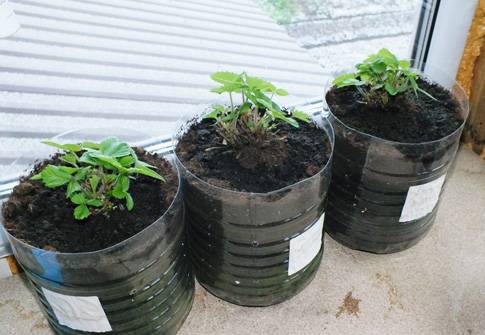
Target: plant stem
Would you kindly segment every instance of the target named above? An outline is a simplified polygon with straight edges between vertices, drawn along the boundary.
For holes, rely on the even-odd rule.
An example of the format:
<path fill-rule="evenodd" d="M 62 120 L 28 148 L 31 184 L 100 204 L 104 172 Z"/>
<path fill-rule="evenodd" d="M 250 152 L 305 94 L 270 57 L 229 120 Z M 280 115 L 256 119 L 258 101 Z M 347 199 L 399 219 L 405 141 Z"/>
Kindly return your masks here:
<path fill-rule="evenodd" d="M 229 92 L 231 107 L 232 112 L 234 113 L 234 106 L 233 101 L 232 94 L 233 93 Z"/>

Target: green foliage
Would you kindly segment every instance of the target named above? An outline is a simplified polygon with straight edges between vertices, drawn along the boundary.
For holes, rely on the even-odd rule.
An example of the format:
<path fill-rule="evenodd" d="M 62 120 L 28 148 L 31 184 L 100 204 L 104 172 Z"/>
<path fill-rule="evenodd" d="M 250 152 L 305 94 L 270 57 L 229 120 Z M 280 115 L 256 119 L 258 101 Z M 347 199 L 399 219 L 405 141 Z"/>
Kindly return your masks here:
<path fill-rule="evenodd" d="M 92 214 L 105 213 L 116 208 L 113 199 L 123 200 L 127 210 L 132 210 L 134 205 L 133 199 L 129 192 L 130 182 L 139 174 L 163 181 L 163 177 L 152 169 L 156 168 L 139 160 L 134 150 L 126 143 L 113 137 L 104 139 L 101 143 L 85 142 L 78 144 L 61 144 L 46 140 L 41 142 L 65 152 L 58 158 L 67 165 L 48 165 L 38 174 L 30 179 L 41 181 L 47 187 L 51 188 L 66 187 L 66 198 L 76 205 L 74 212 L 74 217 L 79 220 L 85 219 Z"/>
<path fill-rule="evenodd" d="M 205 116 L 214 119 L 220 134 L 229 144 L 234 145 L 241 141 L 241 136 L 245 135 L 249 133 L 256 138 L 263 138 L 269 134 L 277 127 L 275 121 L 279 120 L 289 124 L 294 127 L 299 127 L 298 121 L 306 122 L 310 122 L 310 116 L 302 112 L 296 111 L 287 112 L 282 110 L 280 106 L 272 100 L 273 95 L 285 96 L 289 93 L 283 89 L 275 87 L 273 84 L 259 78 L 249 76 L 244 72 L 240 74 L 229 72 L 216 72 L 210 77 L 216 82 L 222 85 L 211 90 L 217 94 L 228 93 L 230 98 L 231 105 L 227 107 L 220 105 L 214 105 L 212 111 Z M 234 106 L 233 94 L 241 94 L 242 104 L 238 106 Z M 265 94 L 271 94 L 270 97 Z"/>
<path fill-rule="evenodd" d="M 396 56 L 387 49 L 383 48 L 376 54 L 371 55 L 361 63 L 356 65 L 356 72 L 352 73 L 344 74 L 334 79 L 333 84 L 337 87 L 355 86 L 363 96 L 365 102 L 370 104 L 387 105 L 390 96 L 394 96 L 404 92 L 412 91 L 418 96 L 418 92 L 422 93 L 433 99 L 431 95 L 420 88 L 416 82 L 419 77 L 417 73 L 410 69 L 410 62 L 403 60 L 398 60 Z"/>

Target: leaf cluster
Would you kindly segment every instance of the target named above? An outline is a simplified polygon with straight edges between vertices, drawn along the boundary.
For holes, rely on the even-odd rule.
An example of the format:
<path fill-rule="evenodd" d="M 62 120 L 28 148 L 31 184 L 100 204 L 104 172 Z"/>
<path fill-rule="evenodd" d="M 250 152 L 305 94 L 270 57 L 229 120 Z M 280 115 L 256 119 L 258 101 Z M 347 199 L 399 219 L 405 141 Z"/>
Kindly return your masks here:
<path fill-rule="evenodd" d="M 419 87 L 417 83 L 418 75 L 410 67 L 409 61 L 399 59 L 387 49 L 383 48 L 376 54 L 371 55 L 361 63 L 357 64 L 355 73 L 349 73 L 341 75 L 334 79 L 333 84 L 337 87 L 356 86 L 363 97 L 365 103 L 384 106 L 389 102 L 389 97 L 397 95 L 404 92 L 413 91 L 417 96 L 419 91 L 433 99 L 431 95 Z"/>
<path fill-rule="evenodd" d="M 39 173 L 35 175 L 30 179 L 41 181 L 47 187 L 51 188 L 66 187 L 66 198 L 76 205 L 74 212 L 75 219 L 81 220 L 87 218 L 92 214 L 105 213 L 116 208 L 113 200 L 117 199 L 124 202 L 125 209 L 132 210 L 134 206 L 133 198 L 129 192 L 130 181 L 140 174 L 159 180 L 164 181 L 163 177 L 154 171 L 155 167 L 139 160 L 134 150 L 126 143 L 110 136 L 99 143 L 85 142 L 78 144 L 62 144 L 46 140 L 41 142 L 64 152 L 59 158 L 66 165 L 48 165 Z"/>
<path fill-rule="evenodd" d="M 230 106 L 225 106 L 217 104 L 212 106 L 212 111 L 204 117 L 214 119 L 221 135 L 228 143 L 233 145 L 239 142 L 242 133 L 249 133 L 258 138 L 263 138 L 276 128 L 276 120 L 282 121 L 294 127 L 299 127 L 298 121 L 309 123 L 310 119 L 308 114 L 299 111 L 293 110 L 289 112 L 283 110 L 273 99 L 274 95 L 281 96 L 285 96 L 289 94 L 285 89 L 278 88 L 269 82 L 259 78 L 250 76 L 243 72 L 240 75 L 232 72 L 216 72 L 211 77 L 213 80 L 221 85 L 211 90 L 217 94 L 228 93 L 230 100 Z M 234 105 L 233 94 L 240 94 L 242 103 L 238 106 Z"/>

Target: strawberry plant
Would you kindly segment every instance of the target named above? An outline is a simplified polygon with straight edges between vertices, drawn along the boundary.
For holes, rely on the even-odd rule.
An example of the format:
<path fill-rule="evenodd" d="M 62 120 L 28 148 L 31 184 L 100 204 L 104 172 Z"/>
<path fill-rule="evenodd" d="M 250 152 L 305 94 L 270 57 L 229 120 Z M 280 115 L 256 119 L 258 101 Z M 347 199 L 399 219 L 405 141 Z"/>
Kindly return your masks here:
<path fill-rule="evenodd" d="M 212 106 L 212 111 L 204 117 L 214 119 L 218 132 L 228 144 L 234 147 L 244 145 L 264 142 L 276 132 L 277 128 L 277 121 L 285 122 L 294 127 L 299 127 L 298 120 L 306 123 L 310 122 L 310 118 L 308 114 L 296 110 L 286 111 L 281 108 L 273 99 L 274 95 L 283 96 L 288 95 L 288 92 L 283 89 L 275 87 L 273 84 L 259 78 L 249 76 L 244 72 L 240 74 L 229 72 L 216 72 L 210 77 L 216 82 L 222 85 L 211 90 L 217 94 L 228 93 L 230 100 L 230 106 L 225 106 L 218 104 Z M 233 94 L 240 94 L 241 98 L 241 105 L 235 105 Z"/>
<path fill-rule="evenodd" d="M 51 188 L 66 187 L 66 198 L 76 205 L 73 215 L 77 220 L 87 219 L 91 214 L 106 213 L 118 207 L 125 207 L 129 211 L 133 209 L 134 205 L 133 199 L 129 192 L 130 182 L 140 174 L 159 180 L 164 181 L 163 177 L 152 169 L 156 168 L 139 160 L 134 150 L 126 143 L 112 137 L 106 139 L 99 143 L 87 142 L 76 144 L 62 144 L 46 140 L 42 143 L 64 151 L 58 158 L 66 165 L 54 165 L 50 164 L 43 168 L 41 172 L 35 175 L 31 179 L 40 181 L 47 187 Z M 125 203 L 114 202 L 114 198 Z"/>
<path fill-rule="evenodd" d="M 384 106 L 389 102 L 389 98 L 405 92 L 412 91 L 417 95 L 421 93 L 435 100 L 437 100 L 418 86 L 417 81 L 419 77 L 410 67 L 410 63 L 405 60 L 398 60 L 396 56 L 387 49 L 383 48 L 376 54 L 371 55 L 361 63 L 356 65 L 356 72 L 344 74 L 334 79 L 333 84 L 337 87 L 355 86 L 363 98 L 363 102 L 372 105 L 377 105 Z"/>

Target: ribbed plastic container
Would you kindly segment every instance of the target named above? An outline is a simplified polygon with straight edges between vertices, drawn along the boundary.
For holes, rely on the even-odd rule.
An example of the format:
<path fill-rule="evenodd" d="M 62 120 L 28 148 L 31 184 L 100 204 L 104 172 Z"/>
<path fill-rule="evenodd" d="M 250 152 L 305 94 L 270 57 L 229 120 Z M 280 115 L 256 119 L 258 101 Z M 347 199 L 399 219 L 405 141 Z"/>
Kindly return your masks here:
<path fill-rule="evenodd" d="M 184 191 L 187 214 L 188 236 L 191 259 L 196 276 L 201 285 L 214 295 L 229 302 L 246 306 L 266 306 L 283 302 L 300 292 L 313 278 L 321 262 L 323 251 L 323 215 L 325 211 L 327 190 L 330 182 L 331 158 L 325 167 L 317 174 L 300 182 L 272 192 L 264 193 L 237 192 L 213 186 L 194 175 L 179 161 L 184 181 Z M 328 136 L 333 147 L 333 131 L 327 120 L 318 115 L 316 122 L 322 129 L 322 136 Z M 177 136 L 181 136 L 186 128 L 182 128 Z"/>
<path fill-rule="evenodd" d="M 435 219 L 444 184 L 449 172 L 459 145 L 459 141 L 465 122 L 453 133 L 439 140 L 420 143 L 403 143 L 385 140 L 359 131 L 348 126 L 341 121 L 326 107 L 330 120 L 335 132 L 335 149 L 327 214 L 325 218 L 325 230 L 337 241 L 350 248 L 376 253 L 393 253 L 409 248 L 423 238 L 430 229 Z M 457 85 L 451 90 L 462 108 L 462 118 L 466 120 L 468 108 L 466 96 L 461 88 Z"/>
<path fill-rule="evenodd" d="M 34 247 L 8 234 L 15 256 L 23 268 L 35 292 L 45 315 L 56 334 L 90 334 L 95 331 L 120 334 L 176 334 L 191 309 L 194 293 L 194 281 L 185 245 L 184 206 L 181 187 L 167 211 L 158 219 L 142 231 L 128 239 L 115 245 L 98 251 L 75 253 L 65 253 L 48 251 Z M 71 142 L 89 139 L 95 141 L 104 137 L 94 138 L 81 131 L 63 135 L 56 140 Z M 136 145 L 142 142 L 140 136 L 135 136 L 130 143 Z M 181 181 L 179 173 L 179 186 Z"/>

